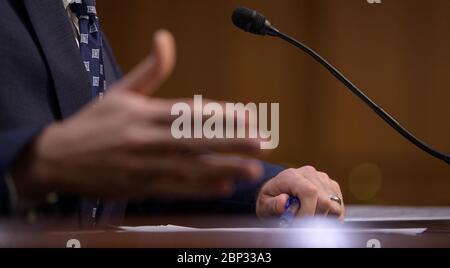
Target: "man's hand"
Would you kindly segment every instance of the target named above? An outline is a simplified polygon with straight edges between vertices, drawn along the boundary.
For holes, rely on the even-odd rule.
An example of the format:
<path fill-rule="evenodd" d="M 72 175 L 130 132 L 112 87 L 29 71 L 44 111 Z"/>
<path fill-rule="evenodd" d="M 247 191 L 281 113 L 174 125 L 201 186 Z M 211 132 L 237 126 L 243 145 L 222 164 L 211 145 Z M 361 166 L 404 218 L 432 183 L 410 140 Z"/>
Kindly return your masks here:
<path fill-rule="evenodd" d="M 259 180 L 262 172 L 260 165 L 255 161 L 224 157 L 219 153 L 255 153 L 259 151 L 259 140 L 226 139 L 185 139 L 177 140 L 173 138 L 170 131 L 172 122 L 171 111 L 172 105 L 182 100 L 173 101 L 149 97 L 171 73 L 175 63 L 175 43 L 171 34 L 162 30 L 156 34 L 154 40 L 154 52 L 133 71 L 109 90 L 102 100 L 93 102 L 73 117 L 60 123 L 55 123 L 44 130 L 18 162 L 12 174 L 20 195 L 25 196 L 44 194 L 51 191 L 75 194 L 91 197 L 115 197 L 138 198 L 152 197 L 189 198 L 204 198 L 219 197 L 233 193 L 234 180 Z M 245 122 L 245 118 L 235 118 L 235 120 Z"/>
<path fill-rule="evenodd" d="M 312 167 L 307 166 L 299 169 L 289 169 L 281 173 L 276 177 L 269 181 L 262 189 L 257 200 L 257 215 L 262 219 L 269 219 L 281 216 L 285 210 L 285 206 L 290 196 L 295 196 L 299 198 L 301 202 L 301 208 L 298 213 L 298 217 L 311 217 L 317 215 L 332 216 L 343 219 L 345 213 L 344 204 L 340 205 L 336 202 L 331 200 L 329 196 L 338 196 L 343 202 L 343 199 L 339 184 L 333 180 L 325 173 L 317 171 Z"/>

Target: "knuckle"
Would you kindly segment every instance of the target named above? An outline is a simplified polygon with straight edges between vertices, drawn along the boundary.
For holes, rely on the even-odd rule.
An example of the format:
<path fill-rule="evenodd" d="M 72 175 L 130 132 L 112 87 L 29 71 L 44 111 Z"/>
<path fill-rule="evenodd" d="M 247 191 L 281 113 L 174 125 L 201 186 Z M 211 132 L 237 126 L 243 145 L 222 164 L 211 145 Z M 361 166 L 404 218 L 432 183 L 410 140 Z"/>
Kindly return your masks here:
<path fill-rule="evenodd" d="M 336 181 L 332 180 L 331 179 L 331 183 L 333 187 L 336 187 L 334 188 L 340 191 L 341 191 L 341 189 L 340 184 Z"/>
<path fill-rule="evenodd" d="M 295 169 L 291 168 L 286 170 L 282 173 L 285 175 L 289 177 L 297 177 L 298 175 L 297 171 Z"/>
<path fill-rule="evenodd" d="M 300 169 L 300 170 L 309 174 L 315 173 L 318 171 L 312 166 L 308 166 L 310 165 L 306 166 L 305 166 Z"/>

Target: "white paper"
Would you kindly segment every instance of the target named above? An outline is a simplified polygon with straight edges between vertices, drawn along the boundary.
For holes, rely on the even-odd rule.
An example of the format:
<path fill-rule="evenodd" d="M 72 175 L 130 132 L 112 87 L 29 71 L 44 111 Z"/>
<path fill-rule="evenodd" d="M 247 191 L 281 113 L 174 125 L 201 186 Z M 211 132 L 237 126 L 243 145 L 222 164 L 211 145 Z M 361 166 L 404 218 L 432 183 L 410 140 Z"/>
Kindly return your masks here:
<path fill-rule="evenodd" d="M 450 217 L 375 217 L 373 218 L 353 218 L 347 219 L 344 221 L 349 223 L 360 222 L 375 222 L 373 223 L 380 222 L 436 222 L 449 221 L 450 223 Z"/>
<path fill-rule="evenodd" d="M 125 226 L 119 227 L 121 231 L 127 232 L 150 233 L 163 233 L 186 232 L 215 232 L 219 233 L 228 232 L 236 233 L 240 232 L 249 233 L 313 233 L 318 232 L 322 233 L 327 232 L 339 232 L 343 233 L 347 232 L 356 233 L 365 233 L 388 234 L 416 235 L 424 233 L 427 229 L 425 228 L 412 228 L 390 229 L 357 229 L 335 228 L 195 228 L 172 225 L 162 225 L 158 226 L 143 226 L 133 227 Z"/>

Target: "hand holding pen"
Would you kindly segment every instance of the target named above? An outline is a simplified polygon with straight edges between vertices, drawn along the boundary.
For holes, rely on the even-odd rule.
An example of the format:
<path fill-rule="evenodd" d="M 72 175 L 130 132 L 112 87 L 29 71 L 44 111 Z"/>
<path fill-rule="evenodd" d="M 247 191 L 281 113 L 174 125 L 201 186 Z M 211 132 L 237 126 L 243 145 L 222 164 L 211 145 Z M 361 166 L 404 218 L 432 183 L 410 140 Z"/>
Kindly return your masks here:
<path fill-rule="evenodd" d="M 318 216 L 329 216 L 343 219 L 345 211 L 342 195 L 339 185 L 326 174 L 308 166 L 298 169 L 289 169 L 284 171 L 266 184 L 262 189 L 258 197 L 257 206 L 257 213 L 260 219 L 268 219 L 279 218 L 284 226 L 290 226 L 294 219 L 299 218 Z"/>
<path fill-rule="evenodd" d="M 285 206 L 285 211 L 280 218 L 279 227 L 284 228 L 286 228 L 293 227 L 296 217 L 297 214 L 301 207 L 301 203 L 299 198 L 295 197 L 290 197 L 286 203 Z M 329 199 L 335 202 L 336 202 L 340 205 L 342 205 L 342 201 L 339 197 L 331 195 Z"/>

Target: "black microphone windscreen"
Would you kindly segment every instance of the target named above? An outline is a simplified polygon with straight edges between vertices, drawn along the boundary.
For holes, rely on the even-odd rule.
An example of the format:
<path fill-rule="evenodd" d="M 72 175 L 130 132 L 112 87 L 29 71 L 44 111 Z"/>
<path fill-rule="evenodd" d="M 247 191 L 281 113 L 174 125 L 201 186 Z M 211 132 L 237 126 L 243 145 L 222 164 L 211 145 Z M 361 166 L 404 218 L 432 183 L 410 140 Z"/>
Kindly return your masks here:
<path fill-rule="evenodd" d="M 232 18 L 234 25 L 243 30 L 252 33 L 260 35 L 264 35 L 266 26 L 267 19 L 265 17 L 254 10 L 246 8 L 241 7 L 236 9 L 233 13 Z"/>

